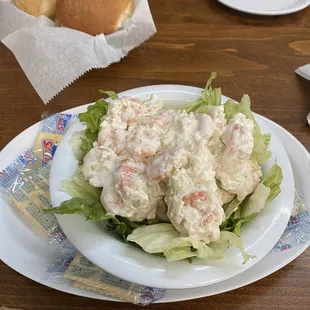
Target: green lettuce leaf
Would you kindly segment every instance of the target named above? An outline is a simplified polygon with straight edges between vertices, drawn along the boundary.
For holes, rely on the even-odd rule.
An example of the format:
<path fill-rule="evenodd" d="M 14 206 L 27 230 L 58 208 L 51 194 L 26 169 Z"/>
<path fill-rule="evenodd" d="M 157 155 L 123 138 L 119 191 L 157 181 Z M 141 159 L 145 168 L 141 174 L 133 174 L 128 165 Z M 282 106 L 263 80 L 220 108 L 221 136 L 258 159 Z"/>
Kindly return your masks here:
<path fill-rule="evenodd" d="M 221 259 L 223 256 L 224 251 L 229 247 L 235 248 L 239 249 L 243 257 L 243 264 L 245 264 L 250 258 L 254 259 L 256 257 L 246 253 L 244 247 L 243 242 L 240 237 L 235 234 L 231 232 L 226 231 L 222 231 L 220 234 L 220 238 L 218 240 L 211 243 L 210 246 L 219 256 L 217 259 Z M 220 257 L 221 253 L 222 251 L 222 257 L 221 255 Z"/>
<path fill-rule="evenodd" d="M 131 234 L 133 230 L 132 224 L 133 222 L 121 217 L 116 216 L 109 219 L 105 222 L 105 223 L 109 231 L 111 231 L 116 234 L 119 238 L 119 239 L 125 243 L 128 243 L 127 238 L 127 236 Z"/>
<path fill-rule="evenodd" d="M 128 243 L 127 236 L 131 234 L 133 230 L 141 225 L 147 224 L 147 222 L 139 223 L 133 222 L 125 218 L 120 217 L 108 214 L 100 202 L 95 202 L 91 203 L 87 200 L 82 198 L 75 197 L 62 203 L 59 207 L 46 209 L 43 210 L 43 213 L 48 214 L 83 214 L 86 220 L 101 221 L 105 222 L 108 230 L 116 234 L 122 242 Z"/>
<path fill-rule="evenodd" d="M 266 178 L 262 182 L 265 186 L 270 188 L 270 194 L 266 202 L 267 203 L 268 203 L 276 198 L 281 192 L 281 186 L 283 179 L 282 168 L 276 164 L 270 169 L 269 173 Z"/>
<path fill-rule="evenodd" d="M 206 84 L 205 88 L 202 92 L 201 97 L 196 101 L 187 103 L 186 105 L 181 108 L 181 109 L 186 111 L 188 113 L 192 112 L 199 113 L 203 113 L 208 114 L 212 107 L 217 106 L 221 104 L 221 89 L 219 88 L 212 89 L 211 85 L 213 80 L 218 76 L 215 72 L 212 72 L 210 77 Z"/>
<path fill-rule="evenodd" d="M 133 230 L 132 234 L 130 234 L 127 238 L 128 241 L 134 242 L 138 244 L 148 253 L 159 253 L 164 252 L 168 243 L 174 239 L 180 236 L 179 232 L 175 229 L 173 225 L 168 223 L 161 223 L 163 224 L 158 224 L 147 226 L 142 226 Z"/>
<path fill-rule="evenodd" d="M 239 205 L 238 209 L 233 213 L 231 214 L 229 218 L 228 218 L 221 224 L 220 229 L 222 231 L 227 231 L 231 232 L 240 237 L 241 235 L 241 228 L 243 224 L 253 219 L 256 214 L 250 216 L 245 218 L 241 218 L 241 214 L 240 216 L 241 210 L 241 205 Z"/>
<path fill-rule="evenodd" d="M 89 151 L 93 148 L 93 143 L 89 140 L 85 138 L 81 138 L 81 141 L 80 148 L 82 152 L 82 153 L 78 159 L 80 160 L 84 158 Z"/>
<path fill-rule="evenodd" d="M 85 130 L 81 130 L 81 131 L 74 131 L 70 139 L 69 143 L 72 149 L 75 159 L 79 160 L 79 161 L 84 158 L 85 154 L 85 149 L 81 147 L 82 145 L 82 141 L 85 140 L 86 142 L 88 141 L 85 136 Z M 92 147 L 92 145 L 90 142 L 90 147 Z"/>
<path fill-rule="evenodd" d="M 117 94 L 113 91 L 99 90 L 100 93 L 106 95 L 107 95 L 113 100 L 117 99 L 119 98 Z"/>
<path fill-rule="evenodd" d="M 71 197 L 82 198 L 86 200 L 90 203 L 93 203 L 100 202 L 101 189 L 91 186 L 82 173 L 81 168 L 78 168 L 74 174 L 71 179 L 65 180 L 63 182 L 62 186 L 62 190 L 70 195 Z"/>
<path fill-rule="evenodd" d="M 179 232 L 174 228 L 173 224 L 164 223 L 148 226 L 142 226 L 134 230 L 127 238 L 128 241 L 137 243 L 145 252 L 154 254 L 163 253 L 169 262 L 177 261 L 185 259 L 189 259 L 195 257 L 202 259 L 220 259 L 223 257 L 224 253 L 229 246 L 239 248 L 244 258 L 244 264 L 251 256 L 245 253 L 242 241 L 238 236 L 230 232 L 224 231 L 220 233 L 220 237 L 216 242 L 212 242 L 207 245 L 197 239 L 190 237 L 181 237 Z"/>
<path fill-rule="evenodd" d="M 171 262 L 190 258 L 195 257 L 202 259 L 213 259 L 215 256 L 214 251 L 207 245 L 197 239 L 190 237 L 180 237 L 172 240 L 163 252 L 168 261 Z"/>
<path fill-rule="evenodd" d="M 109 231 L 112 231 L 117 234 L 120 239 L 124 242 L 126 243 L 130 243 L 136 246 L 138 246 L 139 245 L 129 242 L 131 241 L 126 239 L 134 230 L 142 226 L 148 225 L 152 225 L 160 222 L 156 220 L 145 220 L 141 222 L 137 222 L 131 221 L 126 218 L 118 216 L 116 216 L 106 221 L 105 225 L 106 224 L 107 226 Z"/>
<path fill-rule="evenodd" d="M 240 237 L 241 235 L 241 228 L 243 224 L 252 220 L 256 215 L 255 213 L 250 216 L 245 218 L 240 218 L 235 221 L 235 225 L 233 230 L 232 231 L 234 234 Z"/>
<path fill-rule="evenodd" d="M 83 162 L 83 159 L 88 152 L 92 149 L 93 143 L 97 140 L 99 131 L 100 123 L 103 117 L 107 114 L 108 107 L 108 103 L 101 97 L 95 104 L 88 106 L 87 111 L 78 115 L 80 121 L 86 124 L 85 135 L 81 137 L 80 147 L 81 151 L 77 154 L 80 166 Z M 118 98 L 118 96 L 115 92 L 111 91 L 100 90 L 100 93 L 107 95 L 113 100 Z"/>
<path fill-rule="evenodd" d="M 251 104 L 250 99 L 248 95 L 244 95 L 239 103 L 235 103 L 232 99 L 227 101 L 224 106 L 225 110 L 225 116 L 228 123 L 237 113 L 241 113 L 245 115 L 249 119 L 253 121 L 254 125 L 253 133 L 254 143 L 253 151 L 251 155 L 251 160 L 259 162 L 257 163 L 262 163 L 267 160 L 271 157 L 271 153 L 268 149 L 271 137 L 270 135 L 262 135 L 259 127 L 251 111 Z"/>
<path fill-rule="evenodd" d="M 225 214 L 225 218 L 228 219 L 238 208 L 242 201 L 240 201 L 236 198 L 234 198 L 230 203 L 223 206 Z"/>
<path fill-rule="evenodd" d="M 99 128 L 101 118 L 106 115 L 108 107 L 108 103 L 103 99 L 99 99 L 95 104 L 88 106 L 87 111 L 88 112 L 81 113 L 78 115 L 81 122 L 86 123 L 87 128 L 86 126 L 85 134 L 87 139 L 91 142 L 97 141 L 96 140 L 98 136 Z"/>
<path fill-rule="evenodd" d="M 250 195 L 242 202 L 241 209 L 241 218 L 246 218 L 252 215 L 258 214 L 265 206 L 279 195 L 281 191 L 281 185 L 283 178 L 282 169 L 276 163 L 270 170 L 268 174 L 264 180 L 257 186 L 254 192 Z"/>
<path fill-rule="evenodd" d="M 113 217 L 113 215 L 107 214 L 106 210 L 105 210 L 100 202 L 98 202 L 91 204 L 86 200 L 82 198 L 76 197 L 62 203 L 59 207 L 46 209 L 42 210 L 46 214 L 84 214 L 86 220 L 103 221 L 107 220 Z"/>
<path fill-rule="evenodd" d="M 133 230 L 141 225 L 146 225 L 148 222 L 139 223 L 133 222 L 125 218 L 120 217 L 108 214 L 100 202 L 95 202 L 91 203 L 87 200 L 82 198 L 75 197 L 62 203 L 59 207 L 47 209 L 43 209 L 43 213 L 48 214 L 83 214 L 86 220 L 101 221 L 105 222 L 108 230 L 116 234 L 122 242 L 128 243 L 127 236 L 131 234 Z"/>
<path fill-rule="evenodd" d="M 230 204 L 232 206 L 226 206 L 225 212 L 226 216 L 226 220 L 221 224 L 221 230 L 226 231 L 230 231 L 240 236 L 241 232 L 241 228 L 243 224 L 250 221 L 270 202 L 278 196 L 281 191 L 281 184 L 283 179 L 282 170 L 276 163 L 271 169 L 266 177 L 256 188 L 254 192 L 246 197 L 244 201 L 241 202 L 235 211 L 232 210 L 237 206 L 238 202 L 233 200 Z"/>
<path fill-rule="evenodd" d="M 76 158 L 79 160 L 79 165 L 83 165 L 83 160 L 85 156 L 93 147 L 93 143 L 97 140 L 98 136 L 101 119 L 107 114 L 108 107 L 108 103 L 103 99 L 99 99 L 95 104 L 88 106 L 87 111 L 78 115 L 80 121 L 86 124 L 86 128 L 84 134 L 79 138 L 81 139 L 80 146 L 80 151 L 75 153 Z"/>
<path fill-rule="evenodd" d="M 256 188 L 253 193 L 244 200 L 242 204 L 241 211 L 241 218 L 246 218 L 253 214 L 258 214 L 265 206 L 268 198 L 270 194 L 270 188 L 261 183 L 256 187 Z"/>

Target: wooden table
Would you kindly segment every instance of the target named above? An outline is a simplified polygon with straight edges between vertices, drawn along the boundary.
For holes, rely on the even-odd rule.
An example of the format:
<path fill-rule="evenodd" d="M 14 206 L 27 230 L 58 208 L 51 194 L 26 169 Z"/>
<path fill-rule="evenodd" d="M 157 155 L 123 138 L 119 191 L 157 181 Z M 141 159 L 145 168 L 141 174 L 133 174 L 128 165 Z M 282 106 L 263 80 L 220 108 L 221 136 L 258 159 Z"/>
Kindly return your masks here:
<path fill-rule="evenodd" d="M 255 111 L 275 121 L 292 133 L 310 150 L 309 128 L 306 122 L 306 116 L 310 109 L 310 91 L 309 82 L 295 75 L 294 70 L 310 61 L 310 9 L 292 15 L 280 17 L 257 17 L 236 12 L 225 7 L 212 0 L 150 0 L 150 6 L 159 32 L 146 43 L 133 51 L 119 63 L 113 65 L 106 69 L 89 72 L 58 95 L 49 105 L 45 106 L 32 87 L 10 51 L 0 44 L 0 147 L 2 148 L 20 132 L 39 120 L 43 112 L 56 112 L 94 101 L 99 95 L 98 88 L 112 89 L 118 92 L 140 86 L 168 83 L 203 86 L 211 71 L 217 71 L 219 76 L 214 85 L 220 85 L 225 95 L 239 100 L 243 93 L 250 93 Z M 293 262 L 274 274 L 249 286 L 227 293 L 212 297 L 175 304 L 149 306 L 150 309 L 199 309 L 234 309 L 238 310 L 287 309 L 310 309 L 310 251 L 308 250 Z M 131 305 L 98 301 L 73 296 L 50 289 L 25 278 L 1 263 L 0 268 L 0 306 L 23 309 L 78 309 L 82 310 L 103 309 L 132 309 L 137 307 Z"/>

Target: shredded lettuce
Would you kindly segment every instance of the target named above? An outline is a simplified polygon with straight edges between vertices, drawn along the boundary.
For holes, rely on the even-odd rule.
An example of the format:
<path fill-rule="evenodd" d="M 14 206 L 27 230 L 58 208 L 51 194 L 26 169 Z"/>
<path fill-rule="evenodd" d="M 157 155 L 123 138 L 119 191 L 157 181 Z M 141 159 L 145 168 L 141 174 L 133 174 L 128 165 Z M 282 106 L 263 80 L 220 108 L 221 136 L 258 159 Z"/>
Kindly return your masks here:
<path fill-rule="evenodd" d="M 80 130 L 82 131 L 75 131 L 72 135 L 70 139 L 69 143 L 71 147 L 75 158 L 80 161 L 81 160 L 83 159 L 86 154 L 84 149 L 80 146 L 82 146 L 82 140 L 88 141 L 87 140 L 85 134 L 85 130 Z M 91 146 L 92 148 L 92 144 L 90 144 Z"/>
<path fill-rule="evenodd" d="M 93 143 L 97 140 L 101 119 L 107 114 L 108 106 L 108 102 L 101 98 L 95 104 L 88 106 L 87 111 L 78 115 L 81 122 L 86 124 L 86 129 L 84 133 L 81 137 L 80 150 L 76 151 L 76 157 L 80 162 L 80 166 L 83 162 L 83 159 L 88 152 L 92 149 Z M 115 92 L 111 91 L 100 90 L 99 92 L 102 94 L 107 95 L 113 100 L 118 99 L 118 95 Z"/>
<path fill-rule="evenodd" d="M 236 198 L 234 198 L 230 203 L 225 205 L 226 206 L 223 206 L 225 214 L 225 218 L 228 219 L 238 208 L 242 201 L 240 201 Z"/>
<path fill-rule="evenodd" d="M 220 253 L 220 249 L 222 252 L 222 257 L 224 252 L 228 247 L 237 248 L 239 249 L 244 259 L 243 264 L 245 264 L 250 258 L 254 259 L 256 257 L 246 253 L 244 247 L 243 242 L 239 236 L 238 236 L 234 233 L 226 231 L 221 231 L 219 239 L 210 244 L 210 247 L 215 251 L 217 246 L 218 248 L 218 253 Z"/>
<path fill-rule="evenodd" d="M 265 206 L 267 200 L 270 194 L 270 188 L 265 186 L 264 184 L 260 183 L 256 188 L 254 192 L 244 200 L 244 201 L 241 208 L 241 218 L 246 218 L 253 214 L 258 214 Z"/>
<path fill-rule="evenodd" d="M 112 100 L 114 100 L 119 98 L 117 94 L 113 91 L 99 90 L 100 93 L 105 95 L 109 95 L 107 96 L 111 97 Z"/>
<path fill-rule="evenodd" d="M 80 121 L 86 124 L 86 126 L 85 135 L 88 140 L 93 142 L 97 140 L 99 130 L 100 122 L 101 118 L 107 113 L 108 103 L 103 99 L 99 99 L 95 104 L 88 106 L 87 111 L 78 115 Z"/>
<path fill-rule="evenodd" d="M 144 224 L 142 224 L 131 221 L 126 218 L 121 217 L 117 216 L 114 216 L 107 220 L 105 223 L 109 231 L 111 231 L 117 235 L 120 239 L 122 241 L 125 243 L 129 243 L 127 239 L 128 235 L 130 235 L 134 229 Z"/>
<path fill-rule="evenodd" d="M 215 255 L 214 251 L 207 245 L 197 239 L 190 237 L 179 237 L 174 239 L 168 244 L 163 253 L 169 262 L 177 261 L 190 258 L 196 257 L 202 259 L 214 259 Z"/>
<path fill-rule="evenodd" d="M 84 158 L 89 151 L 93 148 L 93 141 L 85 138 L 80 138 L 81 140 L 80 147 L 80 151 L 75 153 L 76 158 L 79 160 L 79 164 L 80 166 L 83 162 Z"/>
<path fill-rule="evenodd" d="M 134 230 L 127 238 L 128 241 L 137 243 L 145 252 L 153 254 L 156 253 L 163 253 L 169 262 L 177 261 L 196 257 L 202 259 L 207 259 L 211 260 L 223 258 L 224 253 L 228 247 L 235 247 L 240 249 L 244 259 L 244 263 L 251 257 L 244 250 L 243 244 L 240 238 L 231 232 L 224 231 L 220 233 L 220 237 L 216 242 L 212 242 L 207 245 L 197 239 L 190 237 L 181 237 L 179 232 L 174 227 L 172 224 L 163 223 L 149 226 L 142 226 Z"/>
<path fill-rule="evenodd" d="M 215 72 L 212 72 L 210 77 L 206 84 L 205 88 L 202 92 L 201 97 L 196 101 L 187 103 L 186 105 L 181 108 L 181 109 L 186 111 L 188 113 L 192 112 L 199 113 L 203 113 L 208 114 L 211 108 L 215 106 L 217 106 L 221 104 L 221 89 L 219 88 L 212 89 L 211 85 L 213 80 L 218 76 Z"/>
<path fill-rule="evenodd" d="M 268 203 L 276 198 L 281 192 L 281 184 L 283 180 L 282 168 L 276 164 L 270 169 L 269 173 L 266 178 L 262 182 L 265 186 L 270 188 L 270 194 L 266 202 L 267 203 Z"/>
<path fill-rule="evenodd" d="M 173 225 L 168 223 L 161 223 L 163 224 L 158 224 L 147 226 L 142 226 L 133 230 L 132 234 L 130 234 L 127 238 L 128 241 L 134 242 L 138 244 L 142 247 L 144 251 L 151 254 L 164 252 L 167 245 L 169 243 L 174 239 L 179 237 L 180 235 Z"/>
<path fill-rule="evenodd" d="M 103 221 L 107 220 L 113 217 L 113 215 L 107 214 L 106 210 L 105 210 L 100 202 L 98 202 L 91 204 L 85 199 L 76 197 L 69 200 L 63 202 L 59 207 L 47 209 L 43 210 L 45 214 L 51 213 L 56 214 L 84 214 L 86 220 Z"/>
<path fill-rule="evenodd" d="M 127 236 L 131 234 L 134 229 L 143 225 L 148 225 L 157 224 L 158 220 L 145 220 L 141 222 L 134 222 L 122 217 L 109 214 L 108 215 L 100 201 L 100 197 L 102 189 L 91 186 L 82 173 L 80 166 L 71 179 L 63 181 L 62 190 L 67 193 L 73 198 L 62 203 L 59 207 L 43 210 L 44 213 L 67 214 L 83 214 L 87 220 L 104 221 L 109 231 L 115 232 L 123 242 L 128 243 Z"/>
<path fill-rule="evenodd" d="M 144 221 L 140 223 L 133 222 L 125 218 L 108 214 L 103 206 L 100 201 L 87 200 L 83 198 L 77 197 L 72 198 L 72 199 L 62 202 L 59 207 L 47 209 L 43 209 L 43 213 L 48 214 L 83 214 L 86 220 L 101 221 L 105 222 L 108 230 L 114 232 L 123 242 L 128 243 L 127 236 L 131 234 L 134 229 L 142 225 L 147 225 L 149 221 Z M 73 190 L 76 192 L 76 189 Z"/>
<path fill-rule="evenodd" d="M 281 191 L 281 184 L 283 179 L 282 170 L 276 163 L 271 169 L 266 177 L 256 188 L 253 193 L 249 195 L 241 202 L 239 202 L 235 199 L 225 208 L 226 220 L 222 224 L 220 228 L 225 231 L 231 231 L 240 237 L 241 231 L 241 226 L 245 223 L 250 221 L 270 202 L 278 196 Z"/>
<path fill-rule="evenodd" d="M 271 169 L 266 177 L 256 188 L 254 192 L 245 199 L 241 206 L 241 218 L 246 218 L 252 215 L 252 214 L 256 214 L 260 212 L 265 206 L 267 204 L 276 198 L 280 194 L 281 190 L 281 185 L 283 178 L 282 169 L 276 163 Z"/>
<path fill-rule="evenodd" d="M 251 155 L 251 159 L 255 162 L 262 163 L 269 159 L 271 157 L 271 153 L 268 148 L 270 142 L 271 136 L 270 134 L 262 135 L 259 127 L 251 111 L 251 103 L 249 95 L 244 95 L 239 103 L 234 102 L 233 100 L 229 100 L 225 103 L 224 108 L 225 116 L 228 122 L 238 113 L 242 113 L 249 119 L 253 121 L 254 125 L 253 133 L 254 143 L 253 151 Z"/>
<path fill-rule="evenodd" d="M 241 218 L 240 213 L 241 209 L 240 205 L 237 210 L 228 218 L 221 224 L 220 229 L 222 231 L 227 231 L 231 232 L 240 237 L 241 233 L 241 228 L 243 224 L 253 219 L 256 214 L 254 214 L 250 216 L 245 218 Z"/>
<path fill-rule="evenodd" d="M 62 186 L 62 190 L 67 193 L 72 197 L 82 198 L 86 200 L 90 203 L 99 202 L 100 200 L 101 190 L 102 189 L 91 186 L 82 173 L 81 168 L 79 167 L 74 174 L 72 178 L 68 180 L 64 180 Z"/>

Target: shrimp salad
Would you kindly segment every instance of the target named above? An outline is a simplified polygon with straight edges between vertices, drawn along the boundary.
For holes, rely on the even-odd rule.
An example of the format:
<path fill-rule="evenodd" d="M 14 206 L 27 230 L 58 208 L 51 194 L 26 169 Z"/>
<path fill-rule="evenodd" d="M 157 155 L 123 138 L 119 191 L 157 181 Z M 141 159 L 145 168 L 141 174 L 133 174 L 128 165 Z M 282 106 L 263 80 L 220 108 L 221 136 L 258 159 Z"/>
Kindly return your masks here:
<path fill-rule="evenodd" d="M 249 97 L 245 95 L 239 104 L 230 100 L 223 105 L 221 103 L 221 92 L 219 88 L 212 89 L 211 82 L 216 76 L 213 72 L 200 99 L 177 110 L 165 109 L 163 102 L 154 95 L 146 101 L 128 97 L 119 98 L 114 92 L 106 92 L 112 99 L 109 103 L 101 99 L 86 112 L 79 115 L 80 120 L 86 124 L 86 130 L 73 136 L 73 147 L 78 150 L 80 165 L 72 180 L 68 180 L 64 188 L 73 198 L 46 212 L 54 213 L 83 213 L 87 219 L 105 221 L 109 230 L 114 231 L 124 242 L 137 245 L 149 253 L 162 255 L 169 261 L 197 258 L 204 259 L 221 259 L 229 246 L 241 249 L 245 262 L 251 257 L 245 252 L 240 237 L 242 225 L 255 217 L 264 206 L 279 194 L 282 177 L 281 168 L 275 164 L 267 176 L 263 178 L 261 164 L 271 156 L 268 147 L 270 136 L 262 134 L 251 112 Z"/>

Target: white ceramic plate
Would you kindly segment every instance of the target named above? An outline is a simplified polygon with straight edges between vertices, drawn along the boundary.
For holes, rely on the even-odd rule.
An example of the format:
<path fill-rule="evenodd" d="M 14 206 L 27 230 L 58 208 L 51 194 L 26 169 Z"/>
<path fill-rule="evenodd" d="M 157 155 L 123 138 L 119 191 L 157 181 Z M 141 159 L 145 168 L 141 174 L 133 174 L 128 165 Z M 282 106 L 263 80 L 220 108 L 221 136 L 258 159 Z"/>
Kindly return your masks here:
<path fill-rule="evenodd" d="M 113 235 L 108 233 L 104 224 L 92 221 L 86 221 L 82 215 L 56 215 L 59 223 L 68 238 L 81 253 L 96 265 L 117 276 L 129 281 L 143 285 L 173 289 L 190 288 L 208 285 L 228 279 L 246 270 L 254 265 L 267 254 L 281 236 L 287 224 L 293 203 L 294 197 L 294 186 L 292 170 L 289 160 L 283 147 L 273 133 L 270 147 L 273 156 L 264 166 L 265 174 L 270 170 L 276 160 L 283 170 L 284 179 L 281 194 L 269 205 L 248 225 L 244 225 L 242 237 L 247 252 L 257 257 L 243 266 L 241 253 L 235 249 L 230 249 L 226 252 L 223 260 L 207 264 L 196 259 L 191 265 L 187 261 L 168 263 L 165 259 L 148 254 L 141 250 L 121 242 Z M 74 131 L 82 129 L 79 125 L 69 130 L 58 147 L 52 165 L 50 177 L 50 194 L 53 207 L 58 206 L 62 202 L 71 198 L 68 194 L 61 191 L 61 185 L 64 180 L 70 178 L 78 167 L 69 142 Z M 182 86 L 170 86 L 160 85 L 135 89 L 120 94 L 120 96 L 134 96 L 143 100 L 149 98 L 150 94 L 154 93 L 165 102 L 172 106 L 179 107 L 188 101 L 193 101 L 200 95 L 201 91 L 190 87 Z M 258 119 L 262 132 L 272 134 L 271 130 L 263 122 Z M 223 102 L 228 99 L 223 97 Z"/>
<path fill-rule="evenodd" d="M 66 286 L 66 285 L 46 279 L 45 270 L 57 256 L 61 246 L 52 246 L 43 242 L 30 231 L 27 228 L 12 211 L 10 207 L 2 200 L 0 200 L 0 234 L 5 242 L 0 242 L 0 259 L 10 267 L 24 276 L 44 285 L 65 292 L 80 296 L 104 300 L 114 300 L 108 297 Z M 284 252 L 278 253 L 269 253 L 258 263 L 253 267 L 239 275 L 223 282 L 207 286 L 194 289 L 174 290 L 167 290 L 165 296 L 160 302 L 173 302 L 209 296 L 229 291 L 247 285 L 273 273 L 292 261 L 306 250 L 310 244 L 300 244 Z M 310 203 L 310 193 L 308 188 L 310 181 L 310 157 L 309 153 L 298 140 L 283 128 L 271 121 L 262 117 L 259 117 L 277 136 L 283 144 L 291 162 L 293 168 L 296 188 L 305 198 Z M 24 131 L 9 143 L 0 153 L 0 169 L 4 169 L 8 165 L 24 151 L 31 148 L 34 142 L 40 123 L 37 123 Z M 83 107 L 72 109 L 66 112 L 75 113 L 81 111 Z"/>
<path fill-rule="evenodd" d="M 305 8 L 310 4 L 309 0 L 217 0 L 227 6 L 234 9 L 247 13 L 259 15 L 281 15 L 293 13 L 301 10 Z"/>

